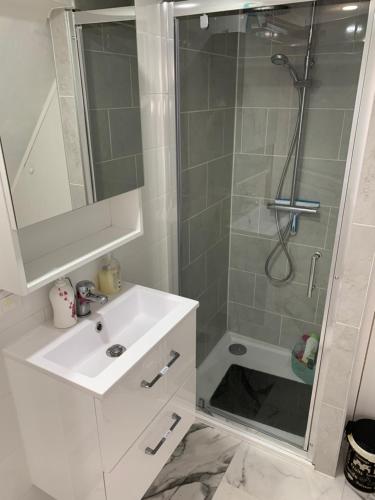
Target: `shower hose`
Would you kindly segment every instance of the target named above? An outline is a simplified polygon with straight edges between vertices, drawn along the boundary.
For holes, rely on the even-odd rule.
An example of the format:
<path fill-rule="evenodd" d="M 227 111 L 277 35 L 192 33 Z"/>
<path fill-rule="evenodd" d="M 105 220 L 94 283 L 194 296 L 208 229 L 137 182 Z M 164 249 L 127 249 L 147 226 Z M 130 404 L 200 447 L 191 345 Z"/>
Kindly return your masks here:
<path fill-rule="evenodd" d="M 281 227 L 280 223 L 279 210 L 275 207 L 275 221 L 277 229 L 278 241 L 268 256 L 265 265 L 265 273 L 271 282 L 276 285 L 281 285 L 288 282 L 294 276 L 294 267 L 291 255 L 287 245 L 290 235 L 293 218 L 293 214 L 289 212 L 289 219 L 285 227 Z M 288 172 L 294 149 L 295 149 L 298 135 L 298 130 L 302 112 L 302 100 L 301 89 L 297 88 L 299 99 L 299 109 L 294 131 L 282 172 L 276 193 L 276 199 L 280 199 L 286 176 Z M 283 276 L 279 277 L 274 275 L 272 272 L 272 267 L 279 254 L 283 252 L 287 260 L 287 273 Z"/>

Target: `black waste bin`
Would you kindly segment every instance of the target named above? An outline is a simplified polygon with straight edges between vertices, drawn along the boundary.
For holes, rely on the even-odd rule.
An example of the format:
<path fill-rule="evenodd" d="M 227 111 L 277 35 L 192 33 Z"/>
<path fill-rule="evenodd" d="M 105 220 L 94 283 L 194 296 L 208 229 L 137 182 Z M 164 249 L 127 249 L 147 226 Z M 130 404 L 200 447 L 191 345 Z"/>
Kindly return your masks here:
<path fill-rule="evenodd" d="M 344 471 L 345 476 L 350 484 L 360 491 L 370 493 L 375 492 L 375 420 L 367 419 L 361 419 L 357 421 L 349 421 L 345 429 L 346 436 L 349 443 L 349 447 L 346 459 Z"/>

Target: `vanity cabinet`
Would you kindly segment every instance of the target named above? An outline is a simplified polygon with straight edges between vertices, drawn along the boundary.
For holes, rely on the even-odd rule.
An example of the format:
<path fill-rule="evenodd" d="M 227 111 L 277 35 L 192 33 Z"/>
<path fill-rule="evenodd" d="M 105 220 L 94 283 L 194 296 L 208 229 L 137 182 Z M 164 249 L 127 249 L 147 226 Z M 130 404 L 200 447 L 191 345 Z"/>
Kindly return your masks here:
<path fill-rule="evenodd" d="M 57 500 L 140 500 L 194 421 L 195 415 L 195 343 L 196 313 L 193 309 L 180 321 L 144 356 L 101 397 L 60 379 L 27 362 L 28 358 L 27 350 L 32 340 L 26 338 L 19 344 L 6 349 L 5 358 L 32 481 L 37 486 Z"/>

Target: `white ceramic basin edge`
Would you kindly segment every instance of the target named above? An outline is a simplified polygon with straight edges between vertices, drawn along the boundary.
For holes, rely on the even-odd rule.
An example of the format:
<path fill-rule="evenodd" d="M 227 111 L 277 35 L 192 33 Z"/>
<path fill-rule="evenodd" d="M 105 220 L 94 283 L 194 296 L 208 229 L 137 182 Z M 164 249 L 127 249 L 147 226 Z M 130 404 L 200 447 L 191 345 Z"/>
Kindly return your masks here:
<path fill-rule="evenodd" d="M 43 324 L 31 331 L 14 344 L 3 350 L 4 355 L 32 365 L 41 370 L 91 393 L 98 397 L 102 397 L 122 377 L 169 332 L 185 317 L 200 305 L 196 301 L 138 285 L 126 284 L 122 293 L 107 304 L 96 309 L 88 319 L 81 319 L 77 325 L 67 330 L 56 330 L 51 322 Z M 120 357 L 110 358 L 105 354 L 108 347 L 119 343 L 128 349 Z M 104 329 L 98 333 L 95 328 L 100 321 Z"/>

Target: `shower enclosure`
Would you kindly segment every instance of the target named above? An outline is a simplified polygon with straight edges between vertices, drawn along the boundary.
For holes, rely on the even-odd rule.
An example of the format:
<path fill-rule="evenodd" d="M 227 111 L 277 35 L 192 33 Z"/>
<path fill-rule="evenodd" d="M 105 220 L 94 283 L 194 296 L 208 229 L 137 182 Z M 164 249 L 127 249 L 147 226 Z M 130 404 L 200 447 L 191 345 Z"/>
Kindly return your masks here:
<path fill-rule="evenodd" d="M 273 7 L 176 17 L 175 24 L 176 83 L 178 134 L 179 219 L 179 278 L 181 294 L 199 300 L 197 335 L 197 405 L 202 411 L 258 430 L 303 448 L 307 449 L 319 339 L 324 332 L 324 317 L 328 308 L 327 291 L 332 275 L 333 252 L 340 201 L 342 197 L 348 147 L 362 57 L 369 2 L 336 2 L 320 0 Z"/>

